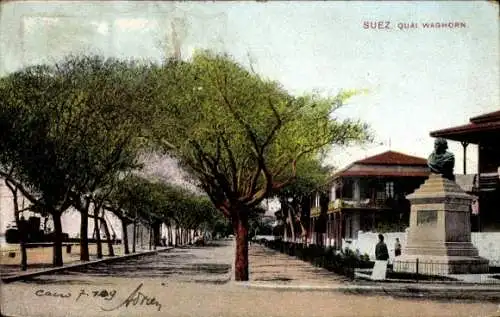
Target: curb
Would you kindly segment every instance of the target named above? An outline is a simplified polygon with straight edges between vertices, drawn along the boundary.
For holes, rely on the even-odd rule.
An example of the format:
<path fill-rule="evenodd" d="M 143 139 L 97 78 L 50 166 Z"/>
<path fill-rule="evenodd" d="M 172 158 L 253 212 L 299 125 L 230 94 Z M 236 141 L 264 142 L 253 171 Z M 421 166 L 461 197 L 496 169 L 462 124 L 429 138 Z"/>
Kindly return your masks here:
<path fill-rule="evenodd" d="M 379 295 L 399 297 L 421 298 L 430 299 L 462 300 L 491 301 L 498 302 L 500 299 L 500 287 L 462 286 L 453 287 L 433 286 L 429 285 L 425 286 L 391 286 L 369 285 L 347 285 L 325 286 L 303 285 L 286 285 L 249 283 L 247 282 L 234 282 L 237 286 L 248 288 L 287 291 L 316 291 L 337 292 L 355 295 Z"/>
<path fill-rule="evenodd" d="M 50 268 L 38 271 L 18 274 L 11 276 L 1 278 L 2 283 L 9 283 L 42 275 L 55 273 L 66 270 L 75 268 L 79 268 L 98 264 L 107 263 L 129 259 L 130 259 L 147 255 L 152 255 L 157 253 L 171 250 L 174 247 L 168 247 L 160 249 L 144 251 L 120 256 L 109 257 L 101 259 L 79 263 L 66 265 L 66 266 Z"/>

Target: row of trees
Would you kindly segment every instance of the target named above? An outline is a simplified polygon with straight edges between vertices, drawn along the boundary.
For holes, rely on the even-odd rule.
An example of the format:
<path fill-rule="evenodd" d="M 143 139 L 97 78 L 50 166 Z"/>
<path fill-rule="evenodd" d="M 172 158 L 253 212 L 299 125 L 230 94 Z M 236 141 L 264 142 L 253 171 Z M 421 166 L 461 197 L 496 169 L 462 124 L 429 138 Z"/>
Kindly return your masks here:
<path fill-rule="evenodd" d="M 134 221 L 138 216 L 154 225 L 167 219 L 192 227 L 200 219 L 213 212 L 210 205 L 230 220 L 236 237 L 235 279 L 248 280 L 248 241 L 249 221 L 262 201 L 294 184 L 302 171 L 307 171 L 313 165 L 318 166 L 322 155 L 334 146 L 366 141 L 369 137 L 367 126 L 359 122 L 333 118 L 333 112 L 358 91 L 344 91 L 333 97 L 311 94 L 297 97 L 290 94 L 277 82 L 266 79 L 225 55 L 200 52 L 189 60 L 170 59 L 159 65 L 123 61 L 92 56 L 72 57 L 52 66 L 34 66 L 0 79 L 0 174 L 10 186 L 29 199 L 35 211 L 52 215 L 56 234 L 54 249 L 54 265 L 62 265 L 60 216 L 71 206 L 81 213 L 82 260 L 88 260 L 87 226 L 90 207 L 95 218 L 103 208 L 112 211 L 124 222 Z M 140 155 L 150 152 L 166 154 L 178 161 L 211 203 L 201 199 L 194 204 L 176 204 L 182 194 L 158 188 L 154 182 L 143 188 L 147 193 L 127 196 L 125 181 L 141 168 Z M 138 197 L 153 197 L 138 205 L 133 202 Z M 186 211 L 172 213 L 172 209 Z"/>

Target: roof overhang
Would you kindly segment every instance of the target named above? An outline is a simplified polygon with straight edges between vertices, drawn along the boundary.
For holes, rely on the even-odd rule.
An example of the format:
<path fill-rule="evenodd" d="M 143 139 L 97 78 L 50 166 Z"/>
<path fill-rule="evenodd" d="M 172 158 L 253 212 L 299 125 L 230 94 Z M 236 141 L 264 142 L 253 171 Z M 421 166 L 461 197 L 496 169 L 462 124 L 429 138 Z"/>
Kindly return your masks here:
<path fill-rule="evenodd" d="M 413 166 L 391 165 L 374 165 L 356 164 L 352 164 L 347 168 L 341 171 L 335 175 L 335 178 L 346 177 L 425 177 L 429 176 L 430 172 L 429 168 L 426 166 Z"/>
<path fill-rule="evenodd" d="M 469 124 L 433 131 L 430 134 L 431 137 L 438 137 L 460 142 L 464 142 L 476 144 L 484 140 L 489 141 L 498 140 L 500 137 L 500 111 L 495 112 L 471 118 Z"/>

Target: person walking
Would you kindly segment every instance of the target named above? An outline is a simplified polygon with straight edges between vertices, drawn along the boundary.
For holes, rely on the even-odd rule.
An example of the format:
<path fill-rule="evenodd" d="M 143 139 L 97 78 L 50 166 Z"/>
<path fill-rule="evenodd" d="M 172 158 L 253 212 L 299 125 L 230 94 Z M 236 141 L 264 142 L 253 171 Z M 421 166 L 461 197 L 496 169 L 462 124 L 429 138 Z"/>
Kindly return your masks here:
<path fill-rule="evenodd" d="M 396 240 L 394 248 L 395 255 L 396 257 L 401 255 L 401 245 L 399 239 L 400 238 L 396 238 Z"/>
<path fill-rule="evenodd" d="M 376 246 L 375 251 L 376 260 L 385 261 L 386 261 L 389 259 L 389 255 L 387 246 L 384 241 L 384 236 L 381 234 L 378 235 L 379 241 Z"/>

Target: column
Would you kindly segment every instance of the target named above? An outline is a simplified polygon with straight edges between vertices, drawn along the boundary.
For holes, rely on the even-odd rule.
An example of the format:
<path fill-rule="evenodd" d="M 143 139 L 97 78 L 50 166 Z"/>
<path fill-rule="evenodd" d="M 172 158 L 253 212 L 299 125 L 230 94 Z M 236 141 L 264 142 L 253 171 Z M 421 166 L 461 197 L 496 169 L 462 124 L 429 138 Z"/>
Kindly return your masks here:
<path fill-rule="evenodd" d="M 481 207 L 481 198 L 480 200 L 481 194 L 481 142 L 478 142 L 477 146 L 478 154 L 478 160 L 477 165 L 478 163 L 477 171 L 478 169 L 477 180 L 477 186 L 479 203 L 479 207 L 480 209 Z M 479 209 L 479 213 L 477 215 L 477 231 L 481 233 L 481 229 L 480 214 L 481 210 Z"/>
<path fill-rule="evenodd" d="M 360 180 L 359 178 L 355 178 L 353 182 L 353 200 L 356 201 L 360 201 Z"/>
<path fill-rule="evenodd" d="M 359 211 L 355 211 L 353 215 L 352 231 L 353 239 L 357 239 L 358 237 L 358 232 L 360 229 L 360 213 Z"/>
<path fill-rule="evenodd" d="M 463 147 L 463 174 L 465 175 L 467 174 L 466 169 L 467 152 L 467 150 L 466 150 L 469 143 L 465 141 L 462 141 L 461 143 Z"/>

